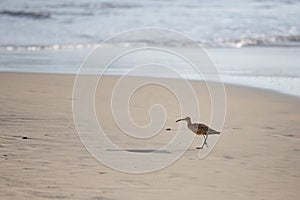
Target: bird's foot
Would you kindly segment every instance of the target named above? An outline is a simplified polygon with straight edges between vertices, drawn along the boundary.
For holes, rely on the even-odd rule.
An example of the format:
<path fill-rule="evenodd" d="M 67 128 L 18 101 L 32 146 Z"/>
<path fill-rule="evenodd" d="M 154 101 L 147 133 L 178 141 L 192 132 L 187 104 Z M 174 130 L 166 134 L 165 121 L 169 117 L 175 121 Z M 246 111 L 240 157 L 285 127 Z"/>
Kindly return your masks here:
<path fill-rule="evenodd" d="M 200 147 L 196 147 L 196 149 L 203 149 L 204 148 L 204 144 L 208 149 L 208 145 L 209 144 L 205 143 Z"/>

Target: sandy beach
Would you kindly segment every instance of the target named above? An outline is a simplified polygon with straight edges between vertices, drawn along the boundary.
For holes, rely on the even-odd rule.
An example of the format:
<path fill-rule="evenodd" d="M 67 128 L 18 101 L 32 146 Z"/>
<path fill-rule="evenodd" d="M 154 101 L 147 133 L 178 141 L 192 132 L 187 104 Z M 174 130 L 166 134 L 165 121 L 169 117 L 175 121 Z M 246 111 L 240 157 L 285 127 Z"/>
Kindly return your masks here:
<path fill-rule="evenodd" d="M 227 105 L 227 112 L 223 132 L 211 154 L 204 159 L 198 159 L 198 151 L 195 147 L 203 140 L 198 137 L 181 158 L 170 166 L 156 172 L 143 174 L 132 174 L 119 172 L 103 165 L 90 155 L 82 144 L 76 131 L 73 120 L 72 105 L 72 91 L 75 77 L 71 75 L 38 74 L 22 73 L 1 73 L 0 75 L 0 178 L 0 199 L 88 199 L 93 200 L 132 199 L 269 199 L 298 199 L 300 194 L 300 99 L 295 97 L 280 94 L 269 91 L 237 86 L 226 85 Z M 166 101 L 163 90 L 149 87 L 138 95 L 132 111 L 134 119 L 142 125 L 148 120 L 145 111 L 157 100 Z M 104 107 L 96 104 L 97 112 L 104 127 L 117 140 L 120 132 L 114 123 L 109 113 L 109 107 Z M 102 105 L 111 103 L 106 97 L 112 90 L 117 77 L 106 77 L 102 80 L 105 87 L 95 96 Z M 170 99 L 166 109 L 168 111 L 166 127 L 176 128 L 175 120 L 180 117 L 175 99 Z M 168 132 L 163 129 L 155 141 L 141 144 L 133 144 L 136 148 L 141 149 L 157 148 L 163 141 L 172 138 L 172 131 Z M 209 118 L 209 99 L 201 97 L 204 119 Z M 192 86 L 200 90 L 204 87 L 203 83 L 193 81 Z M 176 84 L 177 80 L 169 80 Z M 186 134 L 192 134 L 187 129 Z"/>

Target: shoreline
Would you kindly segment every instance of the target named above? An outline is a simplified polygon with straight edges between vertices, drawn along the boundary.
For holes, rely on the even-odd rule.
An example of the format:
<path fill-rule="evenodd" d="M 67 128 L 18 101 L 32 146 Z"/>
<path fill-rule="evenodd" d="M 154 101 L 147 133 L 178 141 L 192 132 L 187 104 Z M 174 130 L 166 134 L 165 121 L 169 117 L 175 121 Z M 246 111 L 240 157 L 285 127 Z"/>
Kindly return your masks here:
<path fill-rule="evenodd" d="M 292 47 L 288 48 L 281 48 L 277 47 L 271 48 L 253 47 L 245 48 L 220 48 L 204 49 L 210 59 L 218 69 L 224 83 L 229 84 L 240 85 L 262 89 L 271 90 L 284 94 L 300 97 L 300 89 L 298 85 L 300 85 L 299 70 L 297 63 L 300 63 L 300 57 L 298 56 L 300 49 Z M 79 50 L 42 51 L 30 52 L 31 51 L 9 52 L 0 52 L 4 59 L 0 63 L 0 69 L 3 73 L 16 71 L 16 73 L 31 73 L 31 72 L 55 74 L 73 74 L 75 75 L 82 63 L 92 50 L 79 49 Z M 128 66 L 134 66 L 141 61 L 137 60 L 129 61 L 124 60 L 124 66 L 116 65 L 113 69 L 108 71 L 109 74 L 116 75 L 122 75 L 122 72 L 129 70 Z M 201 78 L 182 68 L 179 62 L 178 66 L 174 65 L 174 68 L 182 69 L 182 76 L 194 80 Z M 190 48 L 178 49 L 174 47 L 174 51 L 185 50 L 189 55 L 194 55 L 195 49 Z M 147 71 L 146 76 L 150 74 L 155 76 L 158 74 L 149 68 L 149 74 Z M 166 73 L 163 78 L 171 78 L 165 76 L 171 76 Z M 173 66 L 171 57 L 168 62 Z M 103 50 L 111 51 L 115 50 L 109 48 Z M 142 73 L 137 75 L 143 75 L 143 71 Z"/>
<path fill-rule="evenodd" d="M 223 84 L 226 91 L 226 86 L 232 87 L 243 88 L 251 89 L 269 93 L 274 93 L 274 94 L 286 96 L 297 99 L 300 99 L 300 96 L 294 95 L 288 93 L 280 92 L 282 91 L 277 91 L 273 89 L 261 88 L 253 86 L 246 85 L 242 84 L 232 83 L 223 82 Z M 46 73 L 38 72 L 12 72 L 0 71 L 0 74 L 16 74 L 41 75 L 45 76 L 49 75 L 54 76 L 68 76 L 76 78 L 77 74 L 71 73 L 54 73 L 56 72 L 51 73 L 45 72 Z M 140 75 L 142 76 L 128 76 L 131 77 L 135 78 L 162 79 L 179 80 L 183 80 L 181 79 L 180 79 L 169 77 L 158 77 L 144 76 Z M 111 77 L 115 78 L 120 77 L 120 75 L 108 74 L 102 76 L 105 77 Z M 203 80 L 187 79 L 183 79 L 193 82 L 204 82 Z M 215 82 L 207 81 L 205 82 L 209 82 L 213 83 Z M 90 76 L 90 74 L 86 75 L 89 76 Z M 216 83 L 219 84 L 221 83 Z"/>

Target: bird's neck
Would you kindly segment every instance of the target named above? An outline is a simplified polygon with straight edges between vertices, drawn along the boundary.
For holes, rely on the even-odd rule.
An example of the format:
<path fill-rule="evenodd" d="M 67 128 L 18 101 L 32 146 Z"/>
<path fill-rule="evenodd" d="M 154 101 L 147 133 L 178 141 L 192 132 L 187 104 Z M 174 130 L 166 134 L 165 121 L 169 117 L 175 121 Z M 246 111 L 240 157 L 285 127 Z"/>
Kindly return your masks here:
<path fill-rule="evenodd" d="M 188 125 L 189 125 L 193 124 L 191 123 L 191 119 L 188 119 L 186 120 Z"/>

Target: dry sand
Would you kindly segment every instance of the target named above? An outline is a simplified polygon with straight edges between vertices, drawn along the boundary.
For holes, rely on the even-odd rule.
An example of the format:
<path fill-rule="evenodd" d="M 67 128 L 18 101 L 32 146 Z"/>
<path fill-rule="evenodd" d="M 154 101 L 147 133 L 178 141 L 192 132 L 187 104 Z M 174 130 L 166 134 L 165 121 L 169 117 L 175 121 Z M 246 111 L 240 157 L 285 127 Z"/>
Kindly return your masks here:
<path fill-rule="evenodd" d="M 226 86 L 227 102 L 227 113 L 225 127 L 217 145 L 209 156 L 202 160 L 198 160 L 198 152 L 195 148 L 197 144 L 202 143 L 201 139 L 197 139 L 187 152 L 176 162 L 168 167 L 153 173 L 143 174 L 131 174 L 115 171 L 101 164 L 88 153 L 82 144 L 74 127 L 72 115 L 72 91 L 74 76 L 66 75 L 49 75 L 18 73 L 0 73 L 0 178 L 0 199 L 133 199 L 273 199 L 298 199 L 300 194 L 300 99 L 267 91 L 235 86 Z M 151 104 L 158 100 L 166 101 L 163 89 L 148 87 L 135 98 L 132 113 L 135 120 L 143 125 L 147 119 L 145 112 Z M 96 104 L 98 115 L 108 132 L 117 140 L 120 131 L 115 126 L 109 113 L 109 108 Z M 173 122 L 179 117 L 176 101 L 168 98 L 169 102 L 166 107 L 168 114 L 166 126 L 173 128 L 177 125 Z M 109 95 L 116 77 L 108 77 L 103 80 L 107 88 L 98 92 L 97 97 L 102 104 L 109 104 Z M 202 100 L 204 121 L 209 118 L 209 100 Z M 159 140 L 153 143 L 149 142 L 136 147 L 148 149 L 160 144 Z M 167 138 L 172 137 L 172 131 L 166 133 L 163 129 L 161 135 Z M 202 88 L 204 84 L 193 82 L 194 87 Z M 170 80 L 176 84 L 176 80 Z"/>

